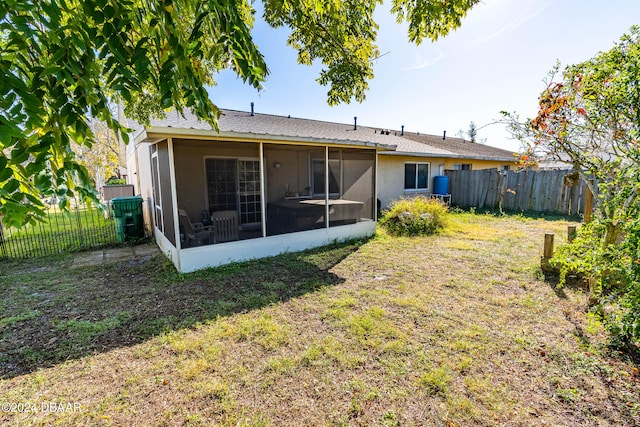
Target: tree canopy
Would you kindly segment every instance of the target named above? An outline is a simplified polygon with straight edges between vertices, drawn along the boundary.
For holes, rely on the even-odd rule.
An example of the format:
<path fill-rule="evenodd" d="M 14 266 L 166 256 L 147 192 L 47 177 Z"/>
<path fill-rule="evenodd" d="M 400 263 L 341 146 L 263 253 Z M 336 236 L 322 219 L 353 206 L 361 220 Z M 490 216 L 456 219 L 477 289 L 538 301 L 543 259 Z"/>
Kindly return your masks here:
<path fill-rule="evenodd" d="M 209 99 L 206 86 L 213 84 L 216 72 L 229 68 L 247 83 L 259 89 L 268 74 L 267 64 L 252 39 L 251 32 L 255 12 L 248 0 L 4 0 L 0 5 L 0 213 L 5 224 L 17 226 L 37 219 L 45 211 L 41 197 L 56 195 L 64 208 L 71 196 L 96 201 L 96 194 L 86 170 L 77 160 L 72 149 L 72 142 L 91 148 L 96 140 L 88 121 L 97 119 L 126 140 L 126 131 L 109 112 L 109 103 L 114 101 L 124 104 L 127 115 L 143 122 L 169 108 L 181 111 L 188 108 L 215 127 L 219 112 L 215 104 Z M 369 80 L 374 76 L 372 60 L 379 55 L 375 41 L 378 27 L 373 18 L 374 9 L 382 4 L 382 0 L 300 0 L 280 1 L 264 0 L 264 20 L 274 27 L 286 27 L 291 31 L 287 43 L 298 51 L 298 62 L 307 65 L 320 61 L 323 67 L 317 82 L 328 87 L 329 104 L 364 100 Z M 399 22 L 407 21 L 409 40 L 418 44 L 425 39 L 435 40 L 459 26 L 463 17 L 480 0 L 392 0 L 391 9 Z"/>
<path fill-rule="evenodd" d="M 535 118 L 521 123 L 511 114 L 511 129 L 525 143 L 524 164 L 542 157 L 570 162 L 587 183 L 597 197 L 594 221 L 581 229 L 574 243 L 560 250 L 555 259 L 565 273 L 580 273 L 589 280 L 598 311 L 606 306 L 609 313 L 605 319 L 616 337 L 625 343 L 640 347 L 640 76 L 640 27 L 633 26 L 612 49 L 598 54 L 585 62 L 565 67 L 561 73 L 558 66 L 552 70 L 546 87 L 539 99 L 539 111 Z"/>

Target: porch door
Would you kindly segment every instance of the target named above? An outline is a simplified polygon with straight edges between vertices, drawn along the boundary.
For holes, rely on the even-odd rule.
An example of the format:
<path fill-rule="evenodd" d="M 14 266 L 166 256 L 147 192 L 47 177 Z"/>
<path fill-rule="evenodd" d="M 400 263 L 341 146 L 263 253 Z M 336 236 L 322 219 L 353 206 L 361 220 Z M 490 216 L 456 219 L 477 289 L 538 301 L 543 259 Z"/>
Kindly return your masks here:
<path fill-rule="evenodd" d="M 259 160 L 231 159 L 211 158 L 206 160 L 206 166 L 208 201 L 210 212 L 225 210 L 237 210 L 239 214 L 239 223 L 242 225 L 259 224 L 261 220 L 260 183 Z"/>
<path fill-rule="evenodd" d="M 255 225 L 260 224 L 261 220 L 260 178 L 260 165 L 258 160 L 238 160 L 238 178 L 239 200 L 239 222 L 243 225 Z"/>

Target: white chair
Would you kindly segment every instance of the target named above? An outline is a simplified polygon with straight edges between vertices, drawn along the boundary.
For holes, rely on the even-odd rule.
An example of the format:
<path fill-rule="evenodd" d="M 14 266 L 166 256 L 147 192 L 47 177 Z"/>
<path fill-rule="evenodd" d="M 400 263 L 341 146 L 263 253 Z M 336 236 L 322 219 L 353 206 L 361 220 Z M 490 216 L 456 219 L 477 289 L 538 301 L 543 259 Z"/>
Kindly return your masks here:
<path fill-rule="evenodd" d="M 192 223 L 185 209 L 178 209 L 180 227 L 185 239 L 185 248 L 194 245 L 199 245 L 206 241 L 207 245 L 211 243 L 211 235 L 213 230 L 213 226 L 203 226 L 202 222 L 196 222 Z"/>
<path fill-rule="evenodd" d="M 211 218 L 213 227 L 214 243 L 226 242 L 230 241 L 239 240 L 238 213 L 236 210 L 227 210 L 223 211 L 212 212 Z"/>

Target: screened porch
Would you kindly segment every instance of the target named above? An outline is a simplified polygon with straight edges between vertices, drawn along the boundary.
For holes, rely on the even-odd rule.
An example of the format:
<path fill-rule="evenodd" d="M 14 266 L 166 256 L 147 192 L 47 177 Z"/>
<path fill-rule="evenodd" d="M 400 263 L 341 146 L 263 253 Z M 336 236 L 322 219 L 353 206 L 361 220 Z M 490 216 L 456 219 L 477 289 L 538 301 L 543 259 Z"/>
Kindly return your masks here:
<path fill-rule="evenodd" d="M 376 149 L 269 143 L 169 139 L 153 144 L 150 148 L 153 194 L 152 209 L 159 243 L 182 253 L 178 264 L 191 264 L 186 255 L 206 260 L 197 262 L 209 265 L 221 264 L 220 257 L 233 261 L 264 256 L 270 249 L 273 254 L 371 234 L 375 231 L 375 183 Z M 205 248 L 210 248 L 218 254 L 207 260 Z"/>

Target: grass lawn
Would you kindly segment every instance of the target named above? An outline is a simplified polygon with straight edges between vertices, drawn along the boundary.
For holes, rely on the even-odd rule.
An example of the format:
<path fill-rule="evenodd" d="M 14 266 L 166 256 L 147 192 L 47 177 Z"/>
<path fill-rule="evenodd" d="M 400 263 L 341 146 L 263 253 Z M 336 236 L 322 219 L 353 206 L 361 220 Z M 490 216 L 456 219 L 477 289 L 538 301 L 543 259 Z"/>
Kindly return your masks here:
<path fill-rule="evenodd" d="M 598 323 L 587 321 L 585 292 L 576 288 L 556 289 L 542 278 L 539 267 L 544 233 L 556 232 L 556 241 L 564 239 L 568 222 L 454 213 L 446 233 L 422 238 L 392 238 L 381 232 L 373 239 L 179 276 L 162 256 L 93 268 L 69 269 L 71 257 L 34 261 L 0 262 L 0 404 L 0 425 L 239 425 L 254 426 L 369 425 L 486 426 L 499 425 L 609 426 L 640 425 L 640 374 L 632 361 L 604 349 L 604 333 Z"/>
<path fill-rule="evenodd" d="M 46 214 L 46 221 L 18 227 L 3 228 L 2 235 L 4 244 L 0 245 L 0 258 L 5 257 L 12 258 L 42 256 L 49 256 L 60 253 L 72 252 L 111 245 L 118 244 L 115 222 L 113 218 L 105 218 L 104 214 L 95 207 L 90 209 L 83 206 L 69 208 L 69 212 L 62 212 L 56 207 L 49 208 Z"/>

